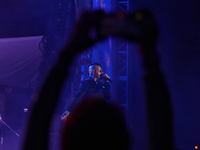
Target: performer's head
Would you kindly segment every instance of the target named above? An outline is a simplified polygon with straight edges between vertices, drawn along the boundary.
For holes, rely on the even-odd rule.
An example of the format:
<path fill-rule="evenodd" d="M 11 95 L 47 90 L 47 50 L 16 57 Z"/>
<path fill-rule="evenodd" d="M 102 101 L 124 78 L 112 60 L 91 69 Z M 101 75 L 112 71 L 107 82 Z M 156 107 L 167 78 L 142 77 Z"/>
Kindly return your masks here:
<path fill-rule="evenodd" d="M 88 64 L 88 68 L 89 76 L 93 78 L 94 78 L 95 82 L 96 81 L 101 79 L 101 76 L 103 73 L 101 66 L 101 64 L 97 62 L 93 63 L 89 65 Z"/>

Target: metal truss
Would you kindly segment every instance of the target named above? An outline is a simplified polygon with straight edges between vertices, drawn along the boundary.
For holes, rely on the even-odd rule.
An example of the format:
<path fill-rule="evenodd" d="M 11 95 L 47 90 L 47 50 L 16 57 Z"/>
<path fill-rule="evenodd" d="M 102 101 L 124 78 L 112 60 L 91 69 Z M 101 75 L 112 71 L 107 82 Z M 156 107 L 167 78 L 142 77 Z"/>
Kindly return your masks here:
<path fill-rule="evenodd" d="M 128 123 L 129 117 L 128 111 L 128 107 L 130 96 L 129 89 L 130 85 L 129 80 L 129 65 L 130 67 L 129 60 L 129 43 L 127 40 L 119 39 L 113 39 L 113 48 L 112 52 L 113 56 L 113 65 L 112 63 L 114 75 L 115 76 L 117 77 L 114 77 L 116 83 L 114 88 L 113 89 L 114 97 L 114 101 L 116 101 L 121 108 L 126 118 L 127 123 Z M 129 0 L 123 0 L 125 1 L 119 0 L 117 2 L 117 11 L 122 11 L 126 13 L 129 13 L 130 9 L 129 7 L 130 5 Z"/>
<path fill-rule="evenodd" d="M 117 5 L 118 5 L 117 10 L 120 11 L 120 10 L 125 12 L 128 13 L 130 12 L 130 2 L 131 1 L 127 0 L 122 1 L 124 0 L 118 0 Z"/>

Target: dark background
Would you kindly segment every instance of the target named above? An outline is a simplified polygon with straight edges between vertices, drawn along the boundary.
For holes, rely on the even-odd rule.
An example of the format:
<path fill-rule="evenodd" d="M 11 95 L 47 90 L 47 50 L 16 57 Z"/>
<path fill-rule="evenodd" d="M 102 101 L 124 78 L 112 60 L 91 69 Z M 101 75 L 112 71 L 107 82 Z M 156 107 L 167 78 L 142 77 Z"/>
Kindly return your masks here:
<path fill-rule="evenodd" d="M 19 1 L 11 0 L 1 0 L 0 3 L 0 38 L 13 37 L 33 36 L 40 35 L 44 35 L 45 32 L 46 34 L 47 28 L 47 21 L 51 15 L 50 9 L 52 4 L 52 1 L 40 0 L 35 1 L 33 0 L 27 0 L 29 1 L 23 0 L 17 0 Z"/>
<path fill-rule="evenodd" d="M 158 44 L 157 48 L 161 58 L 161 67 L 165 75 L 167 84 L 169 88 L 171 95 L 174 113 L 174 134 L 176 148 L 183 150 L 191 150 L 195 149 L 194 146 L 200 146 L 200 68 L 200 0 L 194 0 L 188 1 L 184 0 L 135 0 L 131 2 L 131 7 L 133 11 L 142 8 L 147 8 L 151 10 L 155 16 L 158 22 L 160 30 Z M 14 37 L 31 36 L 44 35 L 47 31 L 47 21 L 51 14 L 51 1 L 43 0 L 20 0 L 16 1 L 12 0 L 0 0 L 0 38 Z M 139 150 L 147 149 L 146 127 L 145 114 L 145 106 L 142 79 L 142 71 L 140 68 L 140 59 L 136 52 L 132 52 L 135 60 L 135 64 L 133 64 L 133 78 L 132 93 L 134 100 L 130 102 L 131 117 L 130 125 L 133 132 L 135 143 L 135 148 Z"/>

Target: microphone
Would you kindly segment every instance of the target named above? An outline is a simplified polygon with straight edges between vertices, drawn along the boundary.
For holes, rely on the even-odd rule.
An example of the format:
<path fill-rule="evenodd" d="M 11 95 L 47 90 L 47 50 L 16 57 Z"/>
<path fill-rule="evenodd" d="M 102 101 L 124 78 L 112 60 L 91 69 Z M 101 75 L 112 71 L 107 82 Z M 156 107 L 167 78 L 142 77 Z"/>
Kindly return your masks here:
<path fill-rule="evenodd" d="M 108 80 L 112 85 L 113 83 L 113 81 L 109 78 L 103 76 L 103 74 L 100 75 L 101 79 L 105 79 Z"/>

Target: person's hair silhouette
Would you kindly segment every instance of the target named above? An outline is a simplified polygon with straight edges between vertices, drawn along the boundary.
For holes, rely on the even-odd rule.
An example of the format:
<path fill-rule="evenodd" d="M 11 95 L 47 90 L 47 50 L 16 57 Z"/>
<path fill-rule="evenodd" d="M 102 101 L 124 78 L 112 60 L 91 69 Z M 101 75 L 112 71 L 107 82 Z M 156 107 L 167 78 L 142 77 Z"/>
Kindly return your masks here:
<path fill-rule="evenodd" d="M 106 102 L 102 100 L 89 99 L 84 101 L 83 104 L 76 109 L 69 118 L 66 124 L 66 127 L 63 133 L 62 141 L 62 145 L 64 150 L 76 150 L 80 149 L 95 150 L 109 150 L 111 149 L 128 150 L 129 146 L 129 136 L 124 117 L 123 115 L 117 107 Z"/>

